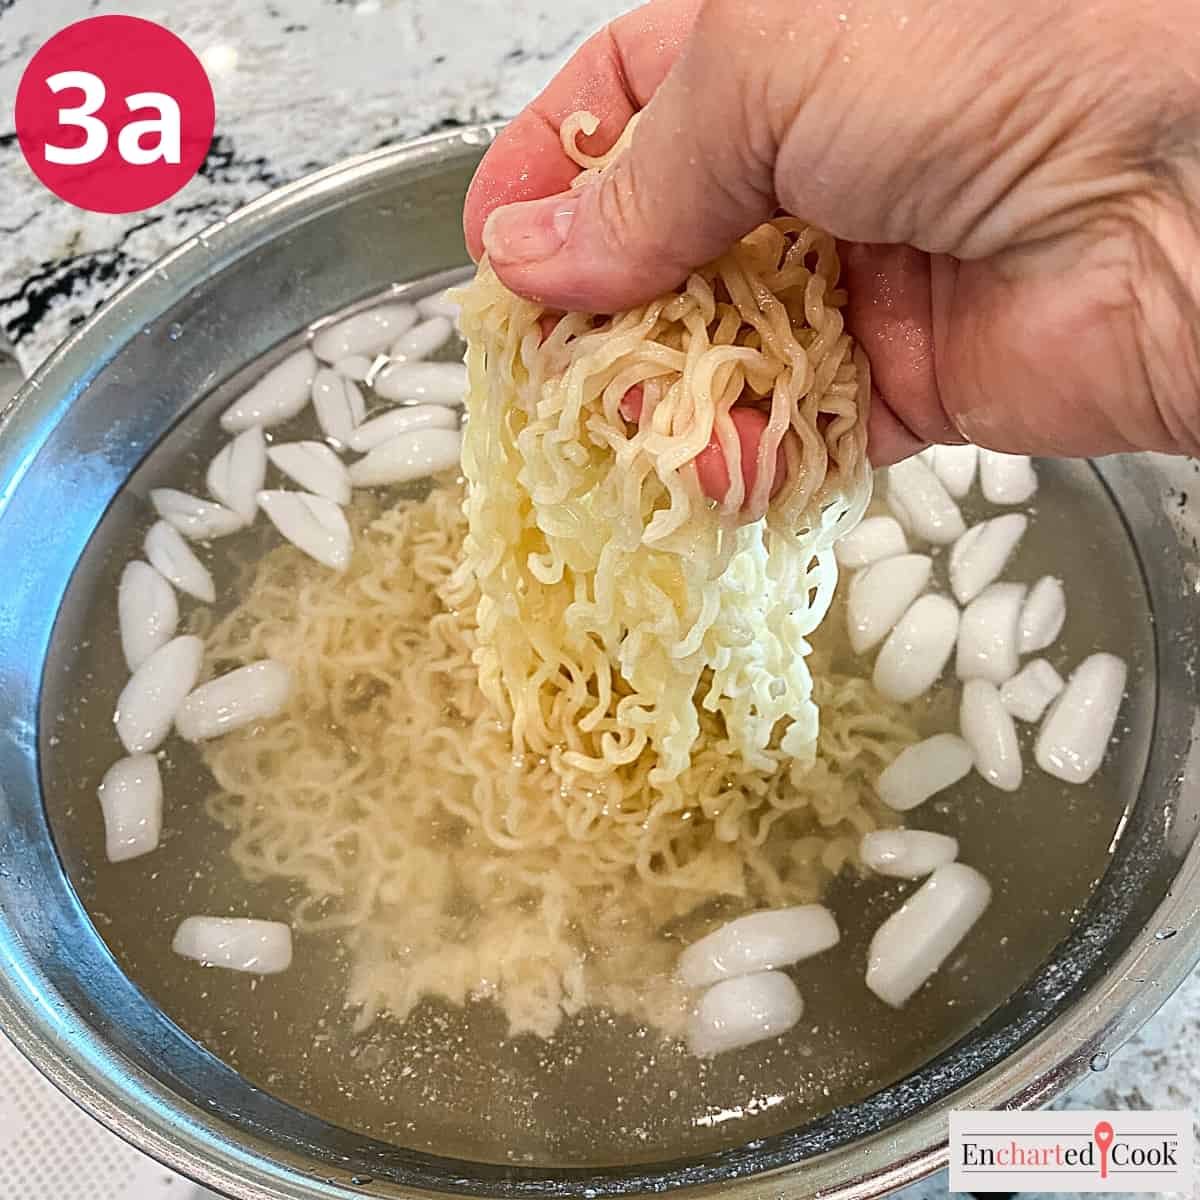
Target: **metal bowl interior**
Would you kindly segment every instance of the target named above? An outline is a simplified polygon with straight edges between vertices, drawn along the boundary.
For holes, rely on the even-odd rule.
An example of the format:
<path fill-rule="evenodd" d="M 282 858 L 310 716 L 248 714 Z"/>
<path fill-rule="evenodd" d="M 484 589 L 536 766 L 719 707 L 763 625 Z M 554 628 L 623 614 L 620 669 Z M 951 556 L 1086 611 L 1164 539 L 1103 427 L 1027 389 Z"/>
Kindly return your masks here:
<path fill-rule="evenodd" d="M 1185 488 L 1195 482 L 1192 464 L 1150 457 L 1105 460 L 1094 467 L 1117 500 L 1141 562 L 1154 615 L 1157 677 L 1153 741 L 1139 796 L 1111 866 L 1080 922 L 1040 971 L 972 1034 L 909 1077 L 859 1103 L 791 1132 L 696 1160 L 589 1171 L 492 1166 L 419 1154 L 327 1124 L 258 1090 L 191 1040 L 119 970 L 68 881 L 51 835 L 39 769 L 39 706 L 62 634 L 59 608 L 93 534 L 124 482 L 163 437 L 251 361 L 320 317 L 401 283 L 460 267 L 467 261 L 458 222 L 464 190 L 492 129 L 469 129 L 366 156 L 273 193 L 181 247 L 104 308 L 53 356 L 0 419 L 0 560 L 10 565 L 0 618 L 0 1025 L 50 1078 L 118 1133 L 183 1173 L 236 1197 L 638 1194 L 679 1187 L 728 1195 L 863 1197 L 882 1194 L 944 1165 L 945 1116 L 950 1108 L 1041 1105 L 1079 1077 L 1099 1047 L 1111 1051 L 1159 1006 L 1200 957 L 1200 846 L 1195 842 L 1200 816 L 1195 670 L 1200 651 L 1191 623 L 1200 564 Z M 170 336 L 177 323 L 191 332 L 182 340 Z"/>

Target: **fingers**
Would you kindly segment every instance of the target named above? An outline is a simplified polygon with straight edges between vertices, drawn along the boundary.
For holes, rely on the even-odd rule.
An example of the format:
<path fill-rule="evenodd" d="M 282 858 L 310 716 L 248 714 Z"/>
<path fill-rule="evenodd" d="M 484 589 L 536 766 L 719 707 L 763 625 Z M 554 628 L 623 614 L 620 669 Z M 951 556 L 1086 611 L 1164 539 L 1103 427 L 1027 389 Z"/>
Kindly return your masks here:
<path fill-rule="evenodd" d="M 768 422 L 767 414 L 752 406 L 735 404 L 731 410 L 730 417 L 739 440 L 741 467 L 745 496 L 749 497 L 754 489 L 758 472 L 758 448 Z M 715 430 L 707 445 L 694 460 L 700 490 L 709 498 L 719 502 L 724 500 L 730 485 L 730 475 L 725 455 Z M 640 423 L 644 401 L 644 388 L 639 384 L 629 389 L 620 402 L 619 410 L 624 419 L 634 424 Z M 773 498 L 786 481 L 786 454 L 782 442 L 778 449 L 774 469 L 775 473 L 770 494 Z"/>
<path fill-rule="evenodd" d="M 934 273 L 930 256 L 907 247 L 860 244 L 841 244 L 843 275 L 849 298 L 846 311 L 847 325 L 867 354 L 871 364 L 873 399 L 868 446 L 873 464 L 886 465 L 923 448 L 928 443 L 960 443 L 964 440 L 943 406 L 938 384 L 933 315 Z"/>
<path fill-rule="evenodd" d="M 722 253 L 729 245 L 771 215 L 774 206 L 773 157 L 766 107 L 746 102 L 756 84 L 744 74 L 754 57 L 729 53 L 743 18 L 735 4 L 706 4 L 676 62 L 645 109 L 630 148 L 597 183 L 579 191 L 493 210 L 482 236 L 491 261 L 501 279 L 513 290 L 559 309 L 607 312 L 627 308 L 675 287 L 691 269 Z M 603 93 L 610 119 L 615 110 L 611 88 L 618 72 L 612 67 Z M 580 102 L 565 80 L 566 110 Z M 663 10 L 678 14 L 677 6 L 664 3 Z"/>
<path fill-rule="evenodd" d="M 872 466 L 876 468 L 890 466 L 925 449 L 928 443 L 914 435 L 885 403 L 873 386 L 872 391 L 872 404 L 868 424 L 868 455 Z"/>
<path fill-rule="evenodd" d="M 483 226 L 493 210 L 503 205 L 537 199 L 565 191 L 580 168 L 562 151 L 558 131 L 563 121 L 574 112 L 588 110 L 601 121 L 595 135 L 580 140 L 580 148 L 591 154 L 601 154 L 615 143 L 631 116 L 649 101 L 676 60 L 695 19 L 702 0 L 656 0 L 617 19 L 583 45 L 540 96 L 500 134 L 483 159 L 468 192 L 464 212 L 464 230 L 469 251 L 476 260 L 481 255 Z"/>
<path fill-rule="evenodd" d="M 767 414 L 751 406 L 735 405 L 729 413 L 739 440 L 741 465 L 745 497 L 752 495 L 758 474 L 758 449 L 768 422 Z M 708 444 L 694 460 L 698 481 L 704 494 L 713 500 L 722 501 L 729 489 L 730 478 L 727 460 L 715 432 Z M 786 456 L 782 442 L 776 455 L 775 472 L 770 494 L 773 498 L 786 480 Z"/>
<path fill-rule="evenodd" d="M 1052 250 L 1040 248 L 1038 254 L 960 264 L 953 288 L 935 289 L 939 378 L 959 428 L 973 441 L 992 449 L 1046 456 L 1083 457 L 1142 450 L 1178 453 L 1182 447 L 1147 384 L 1144 339 L 1145 292 L 1133 286 L 1119 248 L 1111 237 L 1071 238 Z"/>

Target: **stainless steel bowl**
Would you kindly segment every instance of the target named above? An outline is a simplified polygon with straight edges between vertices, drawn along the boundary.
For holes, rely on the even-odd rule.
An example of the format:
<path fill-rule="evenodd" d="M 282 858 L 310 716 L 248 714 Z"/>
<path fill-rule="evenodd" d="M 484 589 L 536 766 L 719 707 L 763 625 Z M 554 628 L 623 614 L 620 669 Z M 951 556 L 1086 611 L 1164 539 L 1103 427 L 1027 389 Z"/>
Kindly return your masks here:
<path fill-rule="evenodd" d="M 234 1197 L 419 1196 L 446 1192 L 494 1196 L 629 1195 L 675 1188 L 730 1197 L 876 1197 L 945 1165 L 946 1112 L 955 1107 L 1041 1106 L 1084 1074 L 1094 1053 L 1113 1051 L 1152 1014 L 1200 958 L 1200 786 L 1195 629 L 1200 564 L 1188 488 L 1200 485 L 1193 464 L 1151 457 L 1107 459 L 1094 468 L 1117 499 L 1142 566 L 1153 610 L 1157 679 L 1153 743 L 1137 802 L 1108 872 L 1075 930 L 1033 979 L 970 1035 L 902 1082 L 805 1127 L 728 1152 L 687 1161 L 597 1170 L 497 1167 L 416 1153 L 329 1125 L 253 1087 L 193 1042 L 121 972 L 69 885 L 51 836 L 39 773 L 39 702 L 59 606 L 90 537 L 126 478 L 184 414 L 248 363 L 315 319 L 381 292 L 394 282 L 426 277 L 466 262 L 458 216 L 468 179 L 493 131 L 478 127 L 362 157 L 273 193 L 180 247 L 109 303 L 55 353 L 0 420 L 0 560 L 5 566 L 0 626 L 0 1025 L 49 1078 L 118 1133 L 173 1168 Z"/>

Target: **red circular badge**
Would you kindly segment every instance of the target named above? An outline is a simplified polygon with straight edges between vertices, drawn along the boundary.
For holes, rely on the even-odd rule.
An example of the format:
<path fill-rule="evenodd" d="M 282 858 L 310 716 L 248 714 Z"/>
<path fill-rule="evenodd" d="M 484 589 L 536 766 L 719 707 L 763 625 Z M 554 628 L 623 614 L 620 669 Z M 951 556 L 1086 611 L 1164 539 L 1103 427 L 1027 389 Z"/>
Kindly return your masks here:
<path fill-rule="evenodd" d="M 154 22 L 127 16 L 99 16 L 74 23 L 50 38 L 36 53 L 22 75 L 16 98 L 15 123 L 24 157 L 38 178 L 61 199 L 91 212 L 122 213 L 145 210 L 169 198 L 195 175 L 210 146 L 216 121 L 212 88 L 200 60 L 179 37 Z"/>

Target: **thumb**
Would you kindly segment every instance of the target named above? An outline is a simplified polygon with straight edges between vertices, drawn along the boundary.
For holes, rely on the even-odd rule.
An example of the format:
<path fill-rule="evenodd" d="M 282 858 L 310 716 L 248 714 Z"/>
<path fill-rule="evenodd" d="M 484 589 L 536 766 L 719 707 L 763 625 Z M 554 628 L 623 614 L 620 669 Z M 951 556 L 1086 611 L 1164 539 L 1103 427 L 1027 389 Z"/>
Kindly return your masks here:
<path fill-rule="evenodd" d="M 774 145 L 765 111 L 753 113 L 745 98 L 755 92 L 746 73 L 757 69 L 751 55 L 739 60 L 725 13 L 733 5 L 706 3 L 676 63 L 643 112 L 629 147 L 598 180 L 572 192 L 495 209 L 483 230 L 483 245 L 495 270 L 505 285 L 550 307 L 571 311 L 612 312 L 650 299 L 678 285 L 692 269 L 716 257 L 774 212 Z"/>

